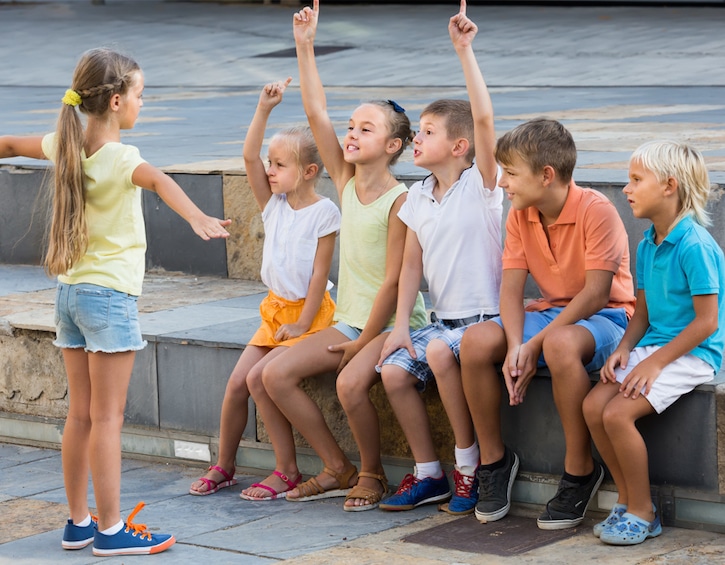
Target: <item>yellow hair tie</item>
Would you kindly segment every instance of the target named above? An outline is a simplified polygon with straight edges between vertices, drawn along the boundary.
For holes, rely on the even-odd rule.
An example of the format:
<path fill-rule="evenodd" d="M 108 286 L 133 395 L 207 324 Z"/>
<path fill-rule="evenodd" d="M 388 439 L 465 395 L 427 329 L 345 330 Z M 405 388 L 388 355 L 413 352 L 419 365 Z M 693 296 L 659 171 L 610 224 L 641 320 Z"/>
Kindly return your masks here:
<path fill-rule="evenodd" d="M 75 91 L 71 89 L 68 89 L 62 99 L 62 102 L 67 105 L 74 107 L 78 106 L 82 100 L 80 95 Z"/>

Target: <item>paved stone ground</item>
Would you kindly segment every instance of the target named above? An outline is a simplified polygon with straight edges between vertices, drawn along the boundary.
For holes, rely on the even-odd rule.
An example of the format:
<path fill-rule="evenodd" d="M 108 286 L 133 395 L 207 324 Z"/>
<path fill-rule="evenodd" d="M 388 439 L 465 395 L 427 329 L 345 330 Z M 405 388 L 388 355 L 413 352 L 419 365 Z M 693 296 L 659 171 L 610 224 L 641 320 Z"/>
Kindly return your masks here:
<path fill-rule="evenodd" d="M 205 498 L 186 495 L 189 484 L 200 474 L 200 467 L 127 459 L 123 460 L 121 509 L 126 516 L 141 499 L 147 503 L 137 519 L 155 531 L 174 533 L 178 543 L 166 552 L 152 556 L 93 558 L 90 548 L 77 551 L 63 551 L 60 546 L 63 525 L 67 516 L 59 451 L 0 443 L 0 564 L 60 565 L 144 563 L 165 564 L 265 565 L 283 561 L 292 565 L 407 565 L 490 565 L 494 564 L 579 565 L 583 563 L 614 563 L 621 565 L 715 565 L 725 563 L 725 537 L 714 533 L 665 528 L 663 535 L 631 549 L 607 547 L 589 533 L 595 517 L 591 517 L 567 539 L 550 532 L 557 541 L 523 553 L 505 556 L 511 534 L 506 531 L 506 520 L 479 526 L 472 517 L 455 518 L 426 506 L 410 512 L 386 513 L 377 510 L 358 513 L 342 513 L 342 498 L 296 504 L 285 501 L 255 503 L 239 500 L 238 493 L 262 475 L 237 473 L 239 484 Z M 505 555 L 451 550 L 441 546 L 440 529 L 457 522 L 471 535 L 500 539 L 495 549 Z M 509 520 L 533 521 L 538 509 L 515 507 Z M 422 532 L 429 540 L 428 544 L 405 542 L 405 537 Z"/>
<path fill-rule="evenodd" d="M 715 182 L 725 183 L 725 37 L 722 33 L 725 10 L 719 7 L 593 7 L 471 6 L 468 13 L 481 27 L 474 47 L 492 92 L 499 134 L 532 117 L 545 115 L 562 120 L 573 131 L 580 153 L 575 179 L 581 182 L 625 182 L 627 157 L 641 142 L 662 137 L 688 140 L 705 152 Z M 104 6 L 78 1 L 42 3 L 27 1 L 0 4 L 0 46 L 6 55 L 0 60 L 0 130 L 4 133 L 43 133 L 54 128 L 54 117 L 78 56 L 86 49 L 101 45 L 112 45 L 135 56 L 144 69 L 147 83 L 146 103 L 137 127 L 124 136 L 152 163 L 175 170 L 200 171 L 241 168 L 240 149 L 262 83 L 297 74 L 291 26 L 292 7 L 274 5 L 108 0 Z M 323 0 L 317 46 L 346 49 L 318 57 L 321 75 L 328 88 L 329 110 L 341 134 L 352 110 L 362 99 L 395 98 L 406 108 L 414 123 L 425 104 L 439 97 L 465 97 L 462 74 L 447 34 L 447 21 L 458 5 L 325 5 Z M 273 113 L 270 130 L 305 120 L 294 81 L 286 100 Z M 397 169 L 398 174 L 420 174 L 408 150 Z"/>

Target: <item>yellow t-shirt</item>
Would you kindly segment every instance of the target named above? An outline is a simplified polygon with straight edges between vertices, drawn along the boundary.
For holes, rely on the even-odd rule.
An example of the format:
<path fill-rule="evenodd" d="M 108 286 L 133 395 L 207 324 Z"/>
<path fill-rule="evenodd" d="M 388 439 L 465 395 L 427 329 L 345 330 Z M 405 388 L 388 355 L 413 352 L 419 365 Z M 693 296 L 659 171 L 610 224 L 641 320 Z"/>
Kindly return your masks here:
<path fill-rule="evenodd" d="M 146 246 L 145 227 L 142 209 L 142 189 L 134 185 L 131 179 L 134 171 L 144 161 L 136 147 L 114 142 L 106 144 L 89 158 L 82 152 L 82 161 L 85 174 L 85 210 L 88 229 L 88 247 L 84 256 L 66 273 L 58 277 L 58 281 L 69 284 L 86 283 L 99 285 L 132 295 L 140 296 L 145 270 L 145 256 Z M 56 147 L 56 134 L 52 133 L 44 137 L 42 143 L 43 153 L 55 163 Z"/>
<path fill-rule="evenodd" d="M 342 218 L 341 222 L 337 305 L 335 320 L 343 322 L 355 328 L 361 329 L 365 327 L 377 293 L 384 280 L 386 263 L 388 226 L 390 210 L 397 198 L 408 190 L 404 184 L 397 185 L 368 205 L 363 205 L 356 196 L 354 177 L 348 181 L 343 190 L 341 204 Z M 417 301 L 410 318 L 410 328 L 417 329 L 426 325 L 426 313 L 422 295 L 418 293 Z M 393 315 L 387 325 L 392 327 L 395 319 Z"/>

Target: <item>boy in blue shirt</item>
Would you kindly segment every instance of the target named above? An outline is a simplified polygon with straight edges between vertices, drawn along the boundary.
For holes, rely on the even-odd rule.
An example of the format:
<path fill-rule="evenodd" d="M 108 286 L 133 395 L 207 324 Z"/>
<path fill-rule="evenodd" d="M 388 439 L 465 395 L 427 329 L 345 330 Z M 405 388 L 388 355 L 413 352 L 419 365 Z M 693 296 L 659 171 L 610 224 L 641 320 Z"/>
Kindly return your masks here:
<path fill-rule="evenodd" d="M 651 498 L 646 445 L 635 424 L 644 415 L 662 412 L 679 398 L 700 384 L 710 381 L 721 366 L 725 339 L 725 260 L 722 250 L 704 226 L 711 224 L 705 208 L 711 188 L 703 157 L 698 151 L 684 144 L 665 141 L 647 143 L 636 150 L 630 160 L 629 181 L 624 190 L 635 217 L 651 219 L 652 223 L 637 251 L 637 301 L 635 311 L 620 343 L 601 369 L 601 380 L 587 396 L 583 404 L 584 415 L 596 446 L 610 471 L 618 491 L 618 499 L 609 516 L 594 527 L 593 533 L 608 545 L 634 545 L 661 534 L 662 528 Z"/>

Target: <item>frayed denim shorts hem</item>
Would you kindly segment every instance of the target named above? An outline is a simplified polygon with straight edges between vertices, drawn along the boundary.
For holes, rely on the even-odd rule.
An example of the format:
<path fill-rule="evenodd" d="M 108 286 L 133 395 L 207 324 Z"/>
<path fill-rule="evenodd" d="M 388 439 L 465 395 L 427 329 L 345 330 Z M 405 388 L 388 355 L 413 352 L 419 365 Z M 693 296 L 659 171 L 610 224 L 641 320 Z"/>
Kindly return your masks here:
<path fill-rule="evenodd" d="M 138 318 L 137 297 L 105 287 L 86 283 L 73 284 L 59 283 L 56 292 L 55 314 L 56 338 L 53 343 L 56 347 L 70 349 L 82 349 L 90 353 L 116 353 L 141 350 L 148 344 L 142 337 Z"/>

